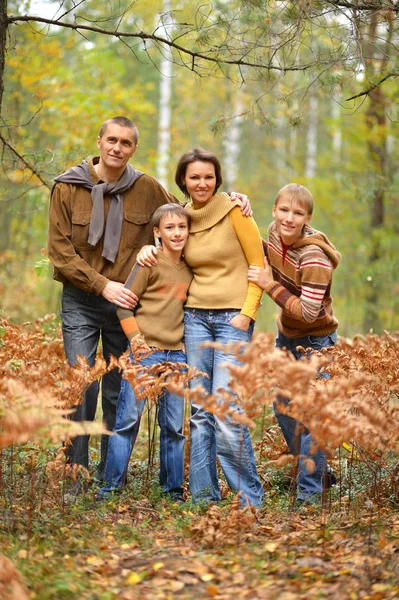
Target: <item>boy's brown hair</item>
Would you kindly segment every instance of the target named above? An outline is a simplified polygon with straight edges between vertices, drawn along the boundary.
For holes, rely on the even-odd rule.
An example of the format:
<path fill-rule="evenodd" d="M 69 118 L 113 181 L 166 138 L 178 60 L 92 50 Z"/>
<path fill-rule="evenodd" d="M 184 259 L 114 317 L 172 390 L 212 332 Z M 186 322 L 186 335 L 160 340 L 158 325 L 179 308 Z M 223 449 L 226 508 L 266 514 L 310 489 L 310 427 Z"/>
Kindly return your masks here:
<path fill-rule="evenodd" d="M 191 217 L 184 207 L 178 204 L 171 203 L 162 205 L 156 209 L 152 217 L 152 223 L 153 227 L 159 228 L 160 223 L 162 219 L 166 216 L 171 215 L 175 215 L 183 217 L 187 220 L 188 227 L 190 227 L 191 221 Z"/>
<path fill-rule="evenodd" d="M 307 210 L 308 214 L 311 215 L 313 214 L 314 202 L 313 197 L 310 191 L 304 186 L 300 184 L 294 183 L 290 183 L 280 189 L 275 199 L 274 206 L 277 206 L 279 200 L 283 198 L 283 197 L 291 202 L 295 202 Z"/>

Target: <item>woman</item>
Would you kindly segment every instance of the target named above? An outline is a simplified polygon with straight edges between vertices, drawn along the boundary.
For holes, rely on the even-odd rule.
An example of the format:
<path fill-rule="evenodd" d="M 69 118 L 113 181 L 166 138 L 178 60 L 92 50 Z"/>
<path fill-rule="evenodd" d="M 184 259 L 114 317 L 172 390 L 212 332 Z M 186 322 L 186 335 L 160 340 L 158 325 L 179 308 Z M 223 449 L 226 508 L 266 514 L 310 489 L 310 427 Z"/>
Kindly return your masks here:
<path fill-rule="evenodd" d="M 184 336 L 188 364 L 206 373 L 209 377 L 201 377 L 190 383 L 193 388 L 200 383 L 208 394 L 217 394 L 219 389 L 229 390 L 230 371 L 222 366 L 227 362 L 240 364 L 238 359 L 213 348 L 201 348 L 202 342 L 249 342 L 252 336 L 256 314 L 262 293 L 258 286 L 247 281 L 248 264 L 263 266 L 263 250 L 259 231 L 253 219 L 244 217 L 237 201 L 233 202 L 227 194 L 217 193 L 222 181 L 220 162 L 215 155 L 202 149 L 196 149 L 182 156 L 176 170 L 175 181 L 190 202 L 185 207 L 191 217 L 190 234 L 184 252 L 185 260 L 193 270 L 193 280 L 189 289 L 184 318 L 185 332 Z M 204 409 L 201 405 L 192 404 L 192 415 L 190 423 L 190 489 L 194 502 L 219 502 L 221 498 L 217 474 L 216 458 L 218 458 L 230 489 L 241 493 L 241 504 L 260 506 L 263 498 L 263 489 L 257 474 L 250 435 L 248 427 L 238 423 L 230 418 L 224 421 Z M 238 411 L 242 410 L 237 402 L 232 400 L 231 406 Z"/>

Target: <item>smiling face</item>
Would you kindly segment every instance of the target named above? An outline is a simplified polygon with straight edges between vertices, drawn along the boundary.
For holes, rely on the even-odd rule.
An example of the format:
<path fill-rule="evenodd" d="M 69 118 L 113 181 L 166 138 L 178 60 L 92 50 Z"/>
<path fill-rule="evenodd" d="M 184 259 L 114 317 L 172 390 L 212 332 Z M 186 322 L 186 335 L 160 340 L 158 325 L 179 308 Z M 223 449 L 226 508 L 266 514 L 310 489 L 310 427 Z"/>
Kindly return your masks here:
<path fill-rule="evenodd" d="M 102 173 L 111 173 L 116 176 L 121 175 L 125 169 L 128 162 L 135 152 L 137 147 L 135 132 L 132 128 L 118 125 L 110 122 L 107 126 L 102 137 L 97 137 L 97 144 L 100 151 L 100 155 L 99 168 Z"/>
<path fill-rule="evenodd" d="M 161 219 L 159 223 L 159 227 L 154 227 L 154 235 L 162 240 L 162 248 L 165 255 L 172 260 L 179 260 L 183 249 L 187 240 L 189 232 L 188 221 L 184 215 L 170 213 L 166 213 Z"/>
<path fill-rule="evenodd" d="M 215 191 L 216 181 L 215 167 L 211 162 L 205 161 L 195 161 L 188 164 L 183 181 L 186 187 L 188 195 L 190 196 L 194 204 L 199 206 L 204 205 L 211 199 Z"/>
<path fill-rule="evenodd" d="M 282 195 L 273 208 L 273 217 L 275 220 L 277 231 L 285 244 L 291 245 L 301 238 L 304 226 L 311 221 L 312 216 L 302 204 L 289 197 Z"/>

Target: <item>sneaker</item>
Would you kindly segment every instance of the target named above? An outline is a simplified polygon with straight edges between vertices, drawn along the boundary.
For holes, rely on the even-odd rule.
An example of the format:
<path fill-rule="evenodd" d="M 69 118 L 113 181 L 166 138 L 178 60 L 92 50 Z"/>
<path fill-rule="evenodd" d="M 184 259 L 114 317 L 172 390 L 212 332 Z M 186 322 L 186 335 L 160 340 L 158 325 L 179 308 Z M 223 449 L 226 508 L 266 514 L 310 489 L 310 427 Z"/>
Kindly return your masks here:
<path fill-rule="evenodd" d="M 331 487 L 337 484 L 337 479 L 333 470 L 331 466 L 327 465 L 325 481 L 325 489 L 326 491 L 330 489 L 331 489 Z"/>
<path fill-rule="evenodd" d="M 167 499 L 168 499 L 174 504 L 176 504 L 181 505 L 185 503 L 185 501 L 182 494 L 180 493 L 172 493 L 170 494 L 166 493 L 165 495 Z"/>

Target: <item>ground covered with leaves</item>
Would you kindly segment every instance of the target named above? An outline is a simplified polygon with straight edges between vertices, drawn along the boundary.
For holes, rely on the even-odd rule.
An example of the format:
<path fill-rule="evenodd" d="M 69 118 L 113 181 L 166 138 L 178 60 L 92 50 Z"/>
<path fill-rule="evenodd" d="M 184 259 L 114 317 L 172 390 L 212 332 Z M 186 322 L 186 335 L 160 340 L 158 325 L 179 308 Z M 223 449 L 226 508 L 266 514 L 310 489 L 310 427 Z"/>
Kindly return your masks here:
<path fill-rule="evenodd" d="M 65 418 L 79 392 L 108 368 L 101 359 L 91 372 L 83 362 L 74 371 L 66 365 L 57 323 L 51 316 L 33 325 L 15 327 L 4 321 L 0 333 L 0 600 L 136 599 L 161 600 L 214 598 L 220 600 L 237 598 L 283 600 L 326 598 L 337 600 L 379 600 L 399 598 L 399 465 L 398 458 L 399 418 L 397 402 L 399 387 L 399 337 L 370 335 L 353 341 L 342 339 L 333 352 L 301 362 L 272 351 L 272 336 L 259 335 L 243 357 L 243 368 L 234 373 L 239 396 L 244 399 L 247 423 L 253 426 L 257 466 L 266 493 L 262 510 L 242 509 L 221 479 L 223 503 L 207 507 L 193 506 L 186 489 L 186 504 L 176 505 L 163 497 L 157 483 L 156 402 L 150 403 L 132 459 L 126 489 L 109 502 L 95 502 L 96 489 L 89 472 L 78 474 L 86 478 L 88 489 L 71 504 L 66 503 L 65 482 L 75 474 L 65 462 L 62 442 L 81 432 L 80 426 Z M 293 414 L 309 426 L 319 445 L 325 449 L 339 481 L 324 493 L 322 507 L 295 508 L 295 461 L 288 455 L 271 410 L 270 390 L 278 384 L 291 399 Z M 99 459 L 99 438 L 93 435 L 91 447 L 92 468 Z M 329 382 L 314 380 L 318 368 L 327 368 L 333 376 Z M 224 410 L 214 397 L 207 398 L 209 410 Z M 90 425 L 92 434 L 102 432 L 101 422 Z M 153 375 L 148 373 L 148 387 L 153 388 Z"/>
<path fill-rule="evenodd" d="M 297 598 L 371 599 L 375 600 L 399 597 L 399 513 L 388 510 L 377 513 L 372 509 L 354 511 L 343 504 L 339 512 L 339 502 L 327 505 L 324 510 L 310 508 L 297 514 L 281 500 L 276 503 L 267 497 L 264 509 L 255 513 L 237 508 L 234 502 L 226 500 L 224 507 L 214 506 L 203 510 L 187 505 L 178 506 L 156 496 L 134 498 L 128 491 L 117 500 L 93 505 L 93 497 L 90 493 L 76 505 L 48 514 L 29 514 L 29 506 L 13 507 L 8 524 L 4 518 L 0 539 L 2 549 L 13 561 L 22 575 L 26 586 L 31 592 L 30 598 L 59 600 L 80 598 L 105 600 L 145 598 L 151 600 L 213 598 L 217 600 L 236 598 L 293 600 Z M 25 597 L 20 594 L 8 597 L 20 600 Z"/>

